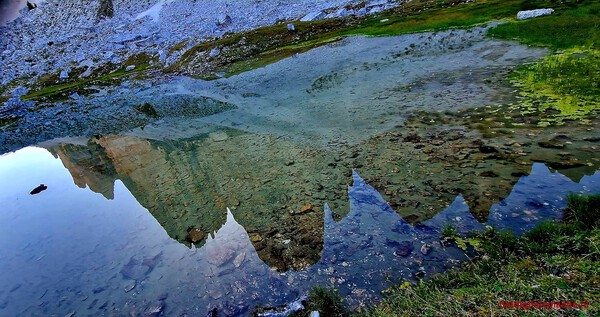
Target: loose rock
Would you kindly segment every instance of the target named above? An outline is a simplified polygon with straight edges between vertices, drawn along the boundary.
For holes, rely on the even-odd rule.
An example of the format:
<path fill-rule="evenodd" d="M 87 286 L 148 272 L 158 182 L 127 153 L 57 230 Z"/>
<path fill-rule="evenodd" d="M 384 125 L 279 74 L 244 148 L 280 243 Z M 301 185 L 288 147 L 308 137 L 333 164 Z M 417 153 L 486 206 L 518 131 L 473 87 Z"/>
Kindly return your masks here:
<path fill-rule="evenodd" d="M 523 20 L 537 17 L 549 15 L 554 13 L 554 9 L 548 8 L 544 9 L 539 9 L 533 10 L 519 11 L 517 14 L 517 20 Z"/>

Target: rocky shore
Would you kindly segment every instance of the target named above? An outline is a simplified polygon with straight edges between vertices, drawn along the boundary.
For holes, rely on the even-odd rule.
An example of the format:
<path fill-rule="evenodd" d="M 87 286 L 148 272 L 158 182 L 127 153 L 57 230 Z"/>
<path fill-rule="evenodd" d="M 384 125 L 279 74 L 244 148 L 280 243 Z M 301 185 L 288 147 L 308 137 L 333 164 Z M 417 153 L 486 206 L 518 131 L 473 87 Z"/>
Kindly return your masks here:
<path fill-rule="evenodd" d="M 83 69 L 76 75 L 84 79 L 106 64 L 120 64 L 130 56 L 144 52 L 156 59 L 157 63 L 167 66 L 177 60 L 185 50 L 201 42 L 218 38 L 226 34 L 235 33 L 285 21 L 305 21 L 376 13 L 395 6 L 402 1 L 382 0 L 363 1 L 321 0 L 293 1 L 267 0 L 214 1 L 132 0 L 99 0 L 83 3 L 73 0 L 49 0 L 41 2 L 35 9 L 22 8 L 22 16 L 0 29 L 0 66 L 3 70 L 0 85 L 6 85 L 16 80 L 31 84 L 43 75 L 57 73 L 62 79 L 73 75 L 73 69 Z"/>

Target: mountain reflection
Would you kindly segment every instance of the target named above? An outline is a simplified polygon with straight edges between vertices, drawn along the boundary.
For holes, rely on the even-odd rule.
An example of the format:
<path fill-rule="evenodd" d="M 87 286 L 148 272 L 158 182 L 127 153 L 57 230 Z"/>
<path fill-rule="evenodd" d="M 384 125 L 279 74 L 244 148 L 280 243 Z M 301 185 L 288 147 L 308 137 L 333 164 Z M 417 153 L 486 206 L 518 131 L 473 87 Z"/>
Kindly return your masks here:
<path fill-rule="evenodd" d="M 303 270 L 280 273 L 269 267 L 257 252 L 253 235 L 235 219 L 232 212 L 215 212 L 215 218 L 223 216 L 224 221 L 217 229 L 207 232 L 205 242 L 197 249 L 193 244 L 188 247 L 166 237 L 165 231 L 132 196 L 121 181 L 115 181 L 111 200 L 90 196 L 91 191 L 70 188 L 64 183 L 50 184 L 49 189 L 40 195 L 29 199 L 19 199 L 9 205 L 2 222 L 10 228 L 20 228 L 24 237 L 18 243 L 1 246 L 11 256 L 0 259 L 1 277 L 7 288 L 0 292 L 0 311 L 12 315 L 82 312 L 97 315 L 126 312 L 133 316 L 144 316 L 159 311 L 167 315 L 203 315 L 215 309 L 222 316 L 247 315 L 257 305 L 280 305 L 298 298 L 313 285 L 333 286 L 338 289 L 353 309 L 378 300 L 382 290 L 401 280 L 420 278 L 438 272 L 443 272 L 466 258 L 464 250 L 440 242 L 442 228 L 449 223 L 462 235 L 491 226 L 523 233 L 540 222 L 560 218 L 565 196 L 569 193 L 600 193 L 600 173 L 585 177 L 577 184 L 558 173 L 552 173 L 542 164 L 534 164 L 530 175 L 522 177 L 505 200 L 495 205 L 486 224 L 479 223 L 471 214 L 462 196 L 457 196 L 453 203 L 431 219 L 416 225 L 410 224 L 395 212 L 376 190 L 353 172 L 353 185 L 348 187 L 350 211 L 342 220 L 335 221 L 329 205 L 324 207 L 324 216 L 319 221 L 323 227 L 323 249 L 317 261 Z M 118 141 L 136 145 L 125 147 L 133 160 L 144 151 L 138 142 L 128 143 L 126 139 Z M 56 166 L 38 153 L 39 162 L 27 162 L 38 169 Z M 113 184 L 109 179 L 86 176 L 85 169 L 77 169 L 86 180 L 98 180 L 106 184 Z M 84 155 L 77 159 L 93 167 L 98 161 Z M 120 162 L 112 166 L 118 174 L 127 164 Z M 60 156 L 72 146 L 64 146 L 53 152 Z M 152 159 L 150 167 L 162 163 L 159 156 Z M 8 241 L 18 231 L 8 230 Z M 66 173 L 64 169 L 58 168 L 53 174 Z M 36 220 L 22 219 L 25 215 Z"/>
<path fill-rule="evenodd" d="M 82 142 L 65 143 L 48 146 L 48 150 L 61 160 L 77 186 L 89 188 L 109 199 L 114 198 L 113 188 L 116 180 L 121 180 L 140 204 L 150 211 L 171 237 L 185 244 L 193 243 L 198 247 L 202 246 L 210 233 L 218 229 L 226 220 L 222 210 L 229 206 L 238 220 L 247 230 L 261 259 L 270 266 L 282 271 L 302 269 L 319 261 L 323 244 L 322 206 L 328 204 L 333 211 L 332 217 L 338 219 L 345 216 L 349 209 L 344 188 L 350 178 L 348 173 L 357 162 L 356 154 L 306 148 L 286 139 L 245 133 L 231 129 L 219 130 L 188 139 L 169 141 L 152 140 L 129 135 L 101 136 Z M 397 203 L 407 192 L 423 194 L 418 202 L 425 218 L 435 216 L 433 206 L 452 203 L 453 195 L 462 194 L 479 221 L 484 221 L 488 217 L 488 223 L 494 225 L 498 222 L 497 210 L 518 219 L 502 227 L 517 232 L 529 229 L 537 217 L 556 216 L 557 212 L 540 203 L 531 203 L 545 210 L 534 213 L 529 209 L 506 211 L 504 206 L 520 206 L 530 197 L 554 195 L 575 183 L 562 176 L 552 176 L 548 170 L 535 164 L 531 178 L 523 178 L 520 182 L 530 180 L 527 192 L 509 192 L 518 178 L 496 180 L 492 178 L 464 176 L 445 185 L 431 184 L 430 176 L 421 184 L 408 182 L 408 189 L 402 187 L 405 182 L 384 186 L 392 191 L 380 189 L 390 204 L 401 215 L 406 215 Z M 382 179 L 374 178 L 368 181 L 378 188 L 382 187 Z M 439 180 L 457 173 L 451 172 L 440 172 Z M 481 204 L 476 196 L 477 192 L 489 202 Z M 415 224 L 414 214 L 410 213 L 405 219 Z M 506 197 L 510 200 L 499 202 L 490 197 Z M 524 168 L 518 167 L 517 175 L 526 173 Z M 509 166 L 503 168 L 505 174 L 511 174 Z M 488 216 L 490 203 L 496 202 Z M 441 191 L 429 192 L 431 186 Z M 549 185 L 541 188 L 535 182 Z M 481 207 L 487 208 L 482 217 Z"/>

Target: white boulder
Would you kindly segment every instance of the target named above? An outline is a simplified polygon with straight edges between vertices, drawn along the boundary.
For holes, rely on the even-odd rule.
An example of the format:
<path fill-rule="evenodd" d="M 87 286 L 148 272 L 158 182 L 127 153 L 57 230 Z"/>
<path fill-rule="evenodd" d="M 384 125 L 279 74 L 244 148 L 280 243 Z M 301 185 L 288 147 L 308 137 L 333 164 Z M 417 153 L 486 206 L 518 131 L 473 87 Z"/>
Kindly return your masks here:
<path fill-rule="evenodd" d="M 523 20 L 537 17 L 549 15 L 554 13 L 554 9 L 548 8 L 544 9 L 539 9 L 533 10 L 521 11 L 517 13 L 517 20 Z"/>

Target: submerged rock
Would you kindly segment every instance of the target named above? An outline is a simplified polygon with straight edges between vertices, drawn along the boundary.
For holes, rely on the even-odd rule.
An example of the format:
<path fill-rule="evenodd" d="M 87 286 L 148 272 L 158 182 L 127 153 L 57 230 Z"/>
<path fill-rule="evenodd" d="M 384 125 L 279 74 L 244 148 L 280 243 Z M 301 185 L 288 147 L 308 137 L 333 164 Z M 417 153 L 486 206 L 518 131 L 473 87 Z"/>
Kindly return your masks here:
<path fill-rule="evenodd" d="M 262 312 L 257 314 L 257 316 L 264 317 L 284 317 L 301 310 L 304 309 L 303 302 L 307 302 L 308 298 L 307 296 L 303 296 L 298 299 L 288 304 L 283 307 L 277 308 L 267 308 Z M 318 311 L 316 315 L 318 317 Z M 310 314 L 313 316 L 313 313 Z"/>
<path fill-rule="evenodd" d="M 432 247 L 428 244 L 423 244 L 421 248 L 420 247 L 420 252 L 424 255 L 428 255 L 430 252 Z"/>
<path fill-rule="evenodd" d="M 206 236 L 206 234 L 201 230 L 197 228 L 190 228 L 186 237 L 186 240 L 190 242 L 195 243 L 202 241 Z"/>
<path fill-rule="evenodd" d="M 208 262 L 213 265 L 218 266 L 222 266 L 230 261 L 234 257 L 235 253 L 233 250 L 223 247 L 218 248 L 212 249 L 208 251 Z"/>
<path fill-rule="evenodd" d="M 495 147 L 487 145 L 481 145 L 479 148 L 480 152 L 483 153 L 498 153 L 498 151 Z"/>
<path fill-rule="evenodd" d="M 129 282 L 124 285 L 123 290 L 127 293 L 134 289 L 136 286 L 137 282 L 134 280 L 130 280 Z"/>
<path fill-rule="evenodd" d="M 553 148 L 560 149 L 565 147 L 566 142 L 573 140 L 569 137 L 561 134 L 556 136 L 549 140 L 537 142 L 539 146 L 545 148 Z"/>
<path fill-rule="evenodd" d="M 402 257 L 405 257 L 409 255 L 414 249 L 414 247 L 412 243 L 408 241 L 404 241 L 404 242 L 399 243 L 394 252 L 394 255 Z"/>

